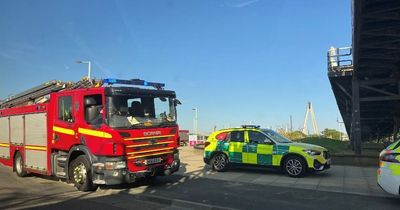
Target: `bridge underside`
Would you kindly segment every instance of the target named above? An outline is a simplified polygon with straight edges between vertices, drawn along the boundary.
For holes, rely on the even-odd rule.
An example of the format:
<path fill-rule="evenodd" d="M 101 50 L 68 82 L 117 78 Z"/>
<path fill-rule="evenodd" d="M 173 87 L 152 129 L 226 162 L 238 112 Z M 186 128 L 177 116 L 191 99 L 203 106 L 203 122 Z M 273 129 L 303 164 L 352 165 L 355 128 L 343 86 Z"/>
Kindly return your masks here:
<path fill-rule="evenodd" d="M 353 32 L 352 55 L 352 64 L 350 69 L 348 65 L 335 67 L 328 70 L 328 74 L 337 103 L 351 141 L 357 154 L 361 154 L 361 142 L 388 137 L 396 137 L 397 135 L 400 122 L 400 1 L 396 0 L 353 0 Z"/>

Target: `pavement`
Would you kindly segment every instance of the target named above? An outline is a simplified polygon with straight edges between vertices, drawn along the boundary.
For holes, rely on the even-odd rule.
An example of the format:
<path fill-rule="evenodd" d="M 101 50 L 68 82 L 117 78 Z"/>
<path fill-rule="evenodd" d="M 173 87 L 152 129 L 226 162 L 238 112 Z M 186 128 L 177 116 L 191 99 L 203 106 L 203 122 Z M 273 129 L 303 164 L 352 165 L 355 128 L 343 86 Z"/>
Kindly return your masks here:
<path fill-rule="evenodd" d="M 386 193 L 377 185 L 376 174 L 377 167 L 363 167 L 339 165 L 333 164 L 330 169 L 320 172 L 316 172 L 308 175 L 302 178 L 293 178 L 289 177 L 277 170 L 265 168 L 243 167 L 236 167 L 225 172 L 217 172 L 211 171 L 211 167 L 205 164 L 202 159 L 203 151 L 189 147 L 181 147 L 180 154 L 183 164 L 178 174 L 194 177 L 193 176 L 210 179 L 232 181 L 264 185 L 286 187 L 321 191 L 334 192 L 373 196 L 386 197 L 391 196 Z"/>
<path fill-rule="evenodd" d="M 121 209 L 147 209 L 151 210 L 188 209 L 263 209 L 267 208 L 276 209 L 294 209 L 298 210 L 321 209 L 397 209 L 400 204 L 400 199 L 385 193 L 376 185 L 375 176 L 375 168 L 368 167 L 338 166 L 333 165 L 330 170 L 311 174 L 303 178 L 290 178 L 278 171 L 264 168 L 255 168 L 243 167 L 233 168 L 226 172 L 213 172 L 202 160 L 202 151 L 187 147 L 181 147 L 181 153 L 182 165 L 180 171 L 170 176 L 156 178 L 155 180 L 115 186 L 105 186 L 100 188 L 95 192 L 79 192 L 72 185 L 56 179 L 42 176 L 17 177 L 10 168 L 0 165 L 0 209 Z"/>

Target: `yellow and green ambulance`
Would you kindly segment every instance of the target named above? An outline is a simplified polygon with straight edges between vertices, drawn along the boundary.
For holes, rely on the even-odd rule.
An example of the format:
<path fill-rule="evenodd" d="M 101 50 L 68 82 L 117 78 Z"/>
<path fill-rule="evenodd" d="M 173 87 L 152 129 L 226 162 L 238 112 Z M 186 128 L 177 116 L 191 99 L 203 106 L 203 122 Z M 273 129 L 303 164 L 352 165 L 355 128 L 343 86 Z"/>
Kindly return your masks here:
<path fill-rule="evenodd" d="M 390 145 L 380 153 L 379 169 L 377 171 L 377 178 L 378 184 L 382 189 L 391 194 L 400 195 L 400 140 L 395 142 Z"/>
<path fill-rule="evenodd" d="M 210 135 L 205 143 L 204 158 L 205 163 L 211 165 L 212 169 L 216 171 L 224 171 L 232 164 L 245 164 L 267 166 L 276 167 L 280 168 L 292 177 L 303 177 L 309 170 L 320 171 L 330 168 L 330 156 L 327 149 L 316 145 L 301 143 L 295 143 L 271 129 L 262 129 L 258 126 L 246 125 L 239 128 L 233 128 L 220 130 L 215 132 Z"/>

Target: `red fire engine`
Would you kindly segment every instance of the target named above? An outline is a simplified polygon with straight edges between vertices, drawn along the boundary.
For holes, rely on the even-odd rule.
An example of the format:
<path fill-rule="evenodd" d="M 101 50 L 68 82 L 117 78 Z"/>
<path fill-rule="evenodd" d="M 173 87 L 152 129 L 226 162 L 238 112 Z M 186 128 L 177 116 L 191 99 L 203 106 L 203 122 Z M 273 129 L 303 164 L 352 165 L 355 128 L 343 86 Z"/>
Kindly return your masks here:
<path fill-rule="evenodd" d="M 170 175 L 178 170 L 180 163 L 178 150 L 179 142 L 176 107 L 180 102 L 176 98 L 175 91 L 163 90 L 164 84 L 135 79 L 131 80 L 107 79 L 94 82 L 86 79 L 76 83 L 66 83 L 58 81 L 51 81 L 11 97 L 0 102 L 0 162 L 13 168 L 17 175 L 22 177 L 32 173 L 58 177 L 74 183 L 78 190 L 85 191 L 96 190 L 98 185 L 112 185 L 124 183 L 129 183 L 141 178 L 148 178 L 160 175 Z"/>

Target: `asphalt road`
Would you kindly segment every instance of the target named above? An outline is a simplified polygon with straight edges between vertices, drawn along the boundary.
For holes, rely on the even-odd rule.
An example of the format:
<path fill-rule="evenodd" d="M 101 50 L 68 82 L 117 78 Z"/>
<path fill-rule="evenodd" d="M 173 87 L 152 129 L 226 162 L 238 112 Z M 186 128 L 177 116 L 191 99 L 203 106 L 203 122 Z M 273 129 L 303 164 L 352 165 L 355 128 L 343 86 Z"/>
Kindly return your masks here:
<path fill-rule="evenodd" d="M 116 209 L 268 209 L 294 209 L 298 210 L 305 209 L 385 209 L 400 209 L 400 199 L 392 197 L 376 197 L 329 192 L 254 184 L 225 180 L 218 180 L 194 176 L 173 175 L 168 177 L 160 177 L 151 182 L 141 182 L 133 184 L 111 187 L 104 187 L 93 193 L 77 192 L 73 186 L 60 181 L 42 177 L 32 176 L 24 178 L 20 178 L 13 174 L 10 168 L 0 166 L 0 209 L 24 209 L 28 208 L 39 209 Z"/>

